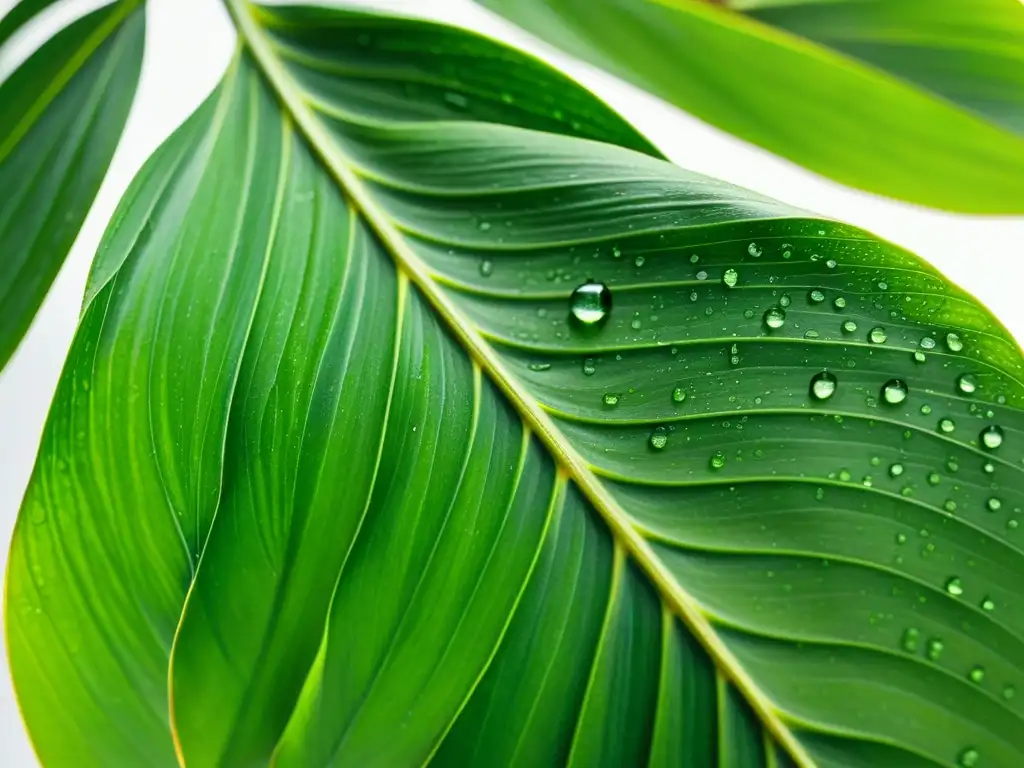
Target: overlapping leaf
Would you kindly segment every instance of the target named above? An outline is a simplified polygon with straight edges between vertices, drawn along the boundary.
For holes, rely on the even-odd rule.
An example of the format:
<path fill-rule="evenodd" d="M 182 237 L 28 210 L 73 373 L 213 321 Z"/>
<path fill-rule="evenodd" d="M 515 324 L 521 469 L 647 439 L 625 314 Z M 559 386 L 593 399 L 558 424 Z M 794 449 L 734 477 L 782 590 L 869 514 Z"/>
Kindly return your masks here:
<path fill-rule="evenodd" d="M 632 0 L 479 0 L 537 35 L 631 81 L 715 125 L 836 180 L 866 190 L 932 206 L 971 213 L 1023 213 L 1024 202 L 1024 5 L 1015 0 Z"/>
<path fill-rule="evenodd" d="M 246 45 L 213 98 L 154 156 L 128 194 L 103 247 L 12 548 L 8 586 L 9 640 L 15 683 L 37 748 L 47 764 L 173 764 L 172 739 L 186 765 L 280 764 L 891 765 L 1014 764 L 1024 753 L 1018 688 L 1024 684 L 1024 614 L 1015 605 L 1024 564 L 1017 526 L 1024 498 L 1021 351 L 978 303 L 912 256 L 862 232 L 664 164 L 611 112 L 533 61 L 462 32 L 386 16 L 307 9 L 258 10 L 232 4 Z M 588 281 L 610 287 L 611 312 L 592 328 L 572 322 L 571 292 Z M 822 371 L 835 376 L 835 392 L 810 386 Z"/>
<path fill-rule="evenodd" d="M 95 197 L 122 133 L 140 74 L 144 33 L 144 13 L 138 0 L 123 0 L 84 16 L 55 35 L 0 84 L 0 326 L 0 369 L 7 362 L 29 325 L 64 260 Z M 23 0 L 0 21 L 0 45 L 6 43 L 51 2 Z"/>

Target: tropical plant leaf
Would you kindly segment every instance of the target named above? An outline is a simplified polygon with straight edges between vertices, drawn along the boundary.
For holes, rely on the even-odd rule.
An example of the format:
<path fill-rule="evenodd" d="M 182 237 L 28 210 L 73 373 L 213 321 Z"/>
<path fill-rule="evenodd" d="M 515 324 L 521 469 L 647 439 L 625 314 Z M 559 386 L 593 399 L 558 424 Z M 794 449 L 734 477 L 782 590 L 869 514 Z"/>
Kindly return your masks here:
<path fill-rule="evenodd" d="M 144 12 L 138 0 L 123 0 L 86 15 L 62 30 L 35 52 L 0 85 L 0 189 L 4 190 L 0 219 L 0 369 L 4 366 L 23 337 L 74 241 L 104 177 L 124 127 L 141 70 L 145 25 Z M 24 0 L 0 21 L 0 46 L 51 2 Z"/>
<path fill-rule="evenodd" d="M 477 0 L 539 36 L 650 91 L 710 123 L 847 185 L 909 201 L 965 213 L 1024 213 L 1024 6 L 1017 0 L 619 0 Z"/>
<path fill-rule="evenodd" d="M 187 765 L 279 764 L 890 765 L 1016 764 L 1024 753 L 1018 688 L 1024 683 L 1024 614 L 1016 604 L 1024 563 L 1016 526 L 1024 499 L 1022 355 L 1011 337 L 977 302 L 912 255 L 863 232 L 680 169 L 642 152 L 643 141 L 603 106 L 536 62 L 467 33 L 384 15 L 296 8 L 256 9 L 231 2 L 245 45 L 212 99 L 146 164 L 105 238 L 12 545 L 7 587 L 9 651 L 19 699 L 44 764 L 173 764 L 165 689 L 178 756 Z M 598 301 L 572 302 L 587 283 Z M 612 292 L 603 315 L 598 282 Z"/>

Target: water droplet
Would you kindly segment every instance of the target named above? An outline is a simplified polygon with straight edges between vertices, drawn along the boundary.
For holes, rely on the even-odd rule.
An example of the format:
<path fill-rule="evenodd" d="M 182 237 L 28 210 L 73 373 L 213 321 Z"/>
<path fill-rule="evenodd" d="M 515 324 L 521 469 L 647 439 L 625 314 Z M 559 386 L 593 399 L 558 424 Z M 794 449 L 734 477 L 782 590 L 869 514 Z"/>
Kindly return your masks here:
<path fill-rule="evenodd" d="M 936 472 L 930 472 L 927 477 L 928 483 L 933 486 L 938 485 L 941 481 L 941 476 Z"/>
<path fill-rule="evenodd" d="M 929 415 L 933 412 L 931 406 L 927 404 L 923 404 L 920 409 L 920 413 L 923 415 Z"/>
<path fill-rule="evenodd" d="M 918 363 L 922 363 L 926 362 L 926 355 L 922 352 L 918 350 L 913 353 L 913 357 L 914 361 Z"/>
<path fill-rule="evenodd" d="M 814 375 L 811 380 L 810 389 L 812 396 L 819 400 L 827 400 L 835 393 L 837 386 L 837 380 L 834 375 L 826 371 L 822 371 Z"/>
<path fill-rule="evenodd" d="M 934 349 L 936 345 L 936 342 L 934 338 L 926 336 L 920 340 L 919 344 L 922 349 L 929 350 Z"/>
<path fill-rule="evenodd" d="M 989 511 L 995 512 L 1000 510 L 1002 504 L 1000 499 L 996 497 L 990 497 L 986 502 L 986 506 Z"/>
<path fill-rule="evenodd" d="M 734 269 L 727 269 L 724 273 L 722 278 L 723 282 L 727 287 L 731 288 L 735 287 L 738 281 L 738 272 Z"/>
<path fill-rule="evenodd" d="M 634 263 L 637 268 L 639 268 L 643 266 L 645 262 L 645 256 L 639 255 L 634 258 Z"/>
<path fill-rule="evenodd" d="M 749 255 L 755 258 L 760 257 L 763 252 L 762 248 L 755 242 L 751 242 L 748 246 L 747 250 Z"/>
<path fill-rule="evenodd" d="M 826 263 L 826 267 L 829 269 L 835 269 L 837 266 L 837 262 L 833 259 L 829 259 Z"/>
<path fill-rule="evenodd" d="M 611 292 L 605 284 L 597 282 L 587 282 L 577 287 L 570 296 L 570 309 L 573 317 L 585 326 L 595 326 L 608 318 L 612 304 L 612 297 Z"/>
<path fill-rule="evenodd" d="M 896 543 L 901 545 L 906 544 L 907 538 L 906 534 L 902 533 L 898 533 L 896 536 Z"/>
<path fill-rule="evenodd" d="M 642 322 L 638 312 L 635 312 L 630 324 L 632 329 L 637 330 L 641 329 L 642 325 Z"/>
<path fill-rule="evenodd" d="M 786 318 L 786 314 L 780 307 L 772 307 L 766 311 L 763 318 L 766 326 L 771 329 L 776 329 L 780 328 L 784 325 Z"/>
<path fill-rule="evenodd" d="M 933 638 L 929 640 L 927 647 L 926 654 L 929 660 L 936 661 L 941 655 L 944 648 L 944 644 L 942 640 L 938 638 Z"/>
<path fill-rule="evenodd" d="M 998 425 L 991 425 L 980 432 L 980 439 L 984 447 L 991 450 L 997 449 L 1002 445 L 1003 439 L 1003 431 Z"/>
<path fill-rule="evenodd" d="M 852 320 L 847 320 L 841 326 L 843 331 L 847 333 L 852 333 L 856 332 L 857 328 L 857 324 Z"/>
<path fill-rule="evenodd" d="M 974 768 L 977 764 L 979 758 L 979 754 L 977 750 L 973 748 L 966 748 L 959 754 L 959 761 L 961 768 Z"/>
<path fill-rule="evenodd" d="M 820 334 L 816 330 L 810 329 L 804 333 L 804 338 L 811 339 L 816 339 L 820 338 Z"/>
<path fill-rule="evenodd" d="M 969 673 L 969 677 L 971 681 L 977 683 L 981 683 L 985 676 L 985 672 L 984 668 L 979 665 L 972 668 Z"/>
<path fill-rule="evenodd" d="M 551 363 L 532 363 L 528 366 L 531 371 L 540 372 L 549 370 L 552 366 Z"/>
<path fill-rule="evenodd" d="M 491 223 L 486 221 L 480 221 L 478 225 L 478 229 L 482 232 L 488 232 L 492 227 Z"/>
<path fill-rule="evenodd" d="M 889 472 L 890 476 L 894 478 L 900 476 L 904 473 L 904 466 L 899 463 L 893 463 L 889 468 Z"/>
<path fill-rule="evenodd" d="M 852 479 L 852 475 L 848 470 L 844 468 L 839 472 L 838 477 L 840 481 L 844 482 L 848 482 Z"/>
<path fill-rule="evenodd" d="M 658 427 L 650 434 L 649 442 L 652 449 L 660 451 L 666 447 L 668 440 L 668 435 L 664 427 Z"/>
<path fill-rule="evenodd" d="M 914 628 L 907 628 L 903 634 L 901 642 L 902 647 L 905 651 L 913 653 L 916 652 L 920 633 L 918 629 Z"/>
<path fill-rule="evenodd" d="M 955 423 L 951 419 L 947 418 L 941 418 L 938 423 L 938 427 L 940 431 L 946 434 L 949 434 L 955 431 Z"/>
<path fill-rule="evenodd" d="M 825 297 L 824 293 L 821 290 L 815 289 L 809 293 L 809 298 L 812 303 L 820 303 L 824 301 Z"/>
<path fill-rule="evenodd" d="M 791 258 L 793 252 L 794 246 L 788 243 L 784 243 L 781 247 L 782 253 L 782 258 L 787 259 Z"/>
<path fill-rule="evenodd" d="M 962 393 L 969 394 L 973 394 L 977 388 L 977 382 L 975 377 L 971 374 L 962 374 L 957 380 L 957 387 Z"/>
<path fill-rule="evenodd" d="M 880 290 L 884 291 L 888 290 L 888 284 L 884 281 L 880 281 L 876 284 Z"/>
<path fill-rule="evenodd" d="M 698 263 L 699 259 L 699 255 L 695 253 L 690 256 L 690 262 L 694 264 Z"/>
<path fill-rule="evenodd" d="M 958 334 L 950 332 L 946 336 L 946 344 L 949 350 L 955 352 L 963 351 L 963 343 Z"/>
<path fill-rule="evenodd" d="M 686 394 L 685 390 L 681 387 L 675 387 L 672 392 L 672 398 L 673 402 L 678 403 L 684 402 L 686 398 Z"/>
<path fill-rule="evenodd" d="M 989 597 L 985 597 L 980 604 L 982 609 L 987 612 L 993 611 L 995 607 L 994 601 Z"/>
<path fill-rule="evenodd" d="M 460 109 L 465 109 L 468 107 L 469 101 L 465 95 L 453 92 L 446 92 L 444 95 L 444 100 L 450 104 Z"/>
<path fill-rule="evenodd" d="M 834 306 L 838 311 L 845 308 L 847 304 L 846 299 L 842 297 L 838 297 L 833 301 Z"/>
<path fill-rule="evenodd" d="M 584 359 L 582 369 L 584 374 L 588 376 L 593 375 L 596 371 L 596 365 L 594 359 L 589 357 Z"/>
<path fill-rule="evenodd" d="M 958 577 L 952 577 L 946 581 L 945 588 L 950 595 L 957 596 L 961 596 L 963 593 L 963 589 L 961 581 Z"/>
<path fill-rule="evenodd" d="M 613 246 L 612 251 L 613 258 L 621 258 L 622 254 L 622 250 L 617 246 Z"/>
<path fill-rule="evenodd" d="M 884 344 L 887 340 L 887 335 L 884 328 L 879 326 L 872 329 L 869 334 L 869 341 L 876 344 Z"/>
<path fill-rule="evenodd" d="M 1015 686 L 1008 684 L 1003 687 L 1002 695 L 1005 700 L 1009 700 L 1015 697 L 1016 691 Z"/>
<path fill-rule="evenodd" d="M 945 501 L 943 506 L 946 511 L 950 513 L 955 513 L 957 506 L 954 500 L 949 499 Z"/>
<path fill-rule="evenodd" d="M 983 471 L 988 474 L 994 473 L 995 467 L 992 462 L 985 462 L 982 467 Z"/>
<path fill-rule="evenodd" d="M 779 305 L 783 308 L 788 308 L 791 304 L 791 297 L 787 294 L 783 294 L 779 300 Z"/>
<path fill-rule="evenodd" d="M 493 263 L 489 260 L 484 259 L 480 264 L 479 270 L 481 275 L 485 277 L 489 277 L 493 271 Z"/>
<path fill-rule="evenodd" d="M 706 271 L 702 270 L 701 270 L 696 273 L 696 278 L 701 281 L 706 280 L 708 275 Z"/>
<path fill-rule="evenodd" d="M 882 396 L 885 402 L 895 405 L 905 401 L 909 393 L 908 385 L 900 379 L 891 379 L 882 387 Z"/>
<path fill-rule="evenodd" d="M 620 396 L 615 393 L 605 393 L 603 396 L 603 402 L 606 406 L 615 407 L 619 402 Z"/>
<path fill-rule="evenodd" d="M 723 468 L 726 462 L 725 455 L 721 451 L 717 451 L 710 457 L 710 467 L 714 470 L 719 470 Z"/>

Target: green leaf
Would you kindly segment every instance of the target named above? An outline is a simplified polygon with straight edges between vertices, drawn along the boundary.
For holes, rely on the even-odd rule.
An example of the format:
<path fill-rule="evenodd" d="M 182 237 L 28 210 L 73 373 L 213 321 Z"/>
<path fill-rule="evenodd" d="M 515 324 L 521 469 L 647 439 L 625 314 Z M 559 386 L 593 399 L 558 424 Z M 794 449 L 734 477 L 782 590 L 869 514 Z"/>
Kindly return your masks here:
<path fill-rule="evenodd" d="M 463 31 L 379 14 L 293 8 L 255 9 L 231 2 L 244 44 L 217 92 L 152 158 L 128 192 L 98 255 L 82 317 L 15 532 L 7 581 L 8 643 L 16 691 L 45 765 L 174 764 L 173 748 L 185 765 L 595 765 L 1015 765 L 1024 754 L 1020 689 L 1024 682 L 1024 613 L 1017 600 L 1024 562 L 1017 525 L 1024 500 L 1024 359 L 1010 335 L 973 299 L 914 256 L 861 231 L 663 163 L 608 109 L 539 63 Z M 591 280 L 609 287 L 611 310 L 590 328 L 572 320 L 573 290 Z M 836 377 L 832 395 L 815 398 L 811 380 L 824 371 Z"/>
<path fill-rule="evenodd" d="M 961 212 L 1013 214 L 1024 213 L 1024 8 L 1018 0 L 715 0 L 477 0 L 544 39 L 622 77 L 718 127 L 845 184 L 908 201 Z"/>
<path fill-rule="evenodd" d="M 0 188 L 5 196 L 0 218 L 0 369 L 5 365 L 28 328 L 81 227 L 109 165 L 128 116 L 141 69 L 145 24 L 144 13 L 137 0 L 124 0 L 84 16 L 56 34 L 0 84 Z M 0 21 L 0 46 L 49 3 L 24 0 Z"/>

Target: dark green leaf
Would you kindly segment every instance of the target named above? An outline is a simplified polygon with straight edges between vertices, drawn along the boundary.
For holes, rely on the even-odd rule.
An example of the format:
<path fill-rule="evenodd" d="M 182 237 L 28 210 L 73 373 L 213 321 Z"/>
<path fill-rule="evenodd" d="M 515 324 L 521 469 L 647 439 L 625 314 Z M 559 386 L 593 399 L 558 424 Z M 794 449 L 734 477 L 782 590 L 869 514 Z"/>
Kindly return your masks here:
<path fill-rule="evenodd" d="M 0 85 L 0 188 L 3 192 L 0 223 L 0 369 L 10 358 L 33 318 L 78 233 L 108 167 L 126 121 L 140 74 L 145 27 L 144 13 L 137 0 L 124 0 L 88 14 L 61 31 L 34 53 Z M 0 44 L 47 3 L 22 2 L 0 22 Z"/>
<path fill-rule="evenodd" d="M 250 12 L 232 2 L 246 45 L 210 102 L 146 164 L 107 235 L 15 536 L 8 579 L 9 645 L 16 687 L 45 764 L 172 764 L 165 709 L 168 653 L 172 726 L 180 758 L 189 765 L 566 765 L 957 765 L 976 752 L 990 765 L 1014 765 L 1024 756 L 1019 689 L 1024 683 L 1024 613 L 1016 603 L 1024 562 L 1017 526 L 1024 499 L 1024 393 L 1021 350 L 983 307 L 915 257 L 854 228 L 827 221 L 617 145 L 529 129 L 558 108 L 564 117 L 545 127 L 638 146 L 636 135 L 599 104 L 534 62 L 460 31 L 380 15 L 290 8 Z M 587 329 L 571 319 L 573 289 L 591 280 L 606 284 L 612 297 L 607 317 Z M 484 84 L 504 69 L 526 74 L 535 85 L 508 101 Z M 815 398 L 811 380 L 824 371 L 836 377 L 831 397 Z M 887 402 L 882 391 L 895 378 L 909 388 L 902 402 Z"/>
<path fill-rule="evenodd" d="M 975 213 L 1024 213 L 1024 6 L 1017 0 L 619 0 L 478 0 L 543 38 L 621 76 L 713 124 L 834 179 L 862 189 L 936 207 Z"/>

